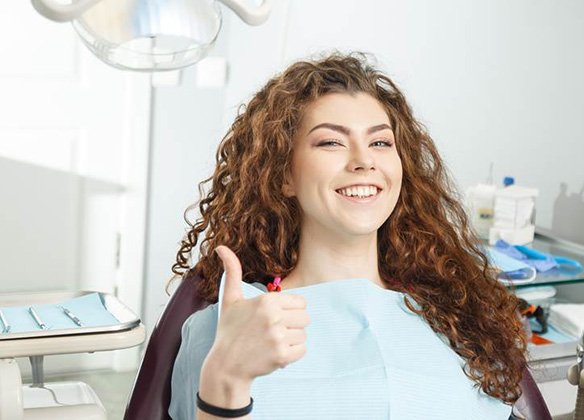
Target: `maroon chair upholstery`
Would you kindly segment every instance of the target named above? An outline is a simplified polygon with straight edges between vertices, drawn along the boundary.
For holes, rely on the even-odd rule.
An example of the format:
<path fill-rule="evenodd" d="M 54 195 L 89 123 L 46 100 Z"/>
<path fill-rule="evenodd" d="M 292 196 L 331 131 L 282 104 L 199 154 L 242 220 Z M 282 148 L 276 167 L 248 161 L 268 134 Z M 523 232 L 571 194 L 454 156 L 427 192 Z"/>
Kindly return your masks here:
<path fill-rule="evenodd" d="M 124 420 L 170 420 L 167 412 L 170 402 L 172 369 L 181 341 L 181 327 L 185 320 L 193 313 L 206 307 L 208 304 L 195 294 L 195 282 L 201 281 L 199 276 L 187 275 L 182 281 L 166 306 L 151 335 L 125 411 Z M 530 420 L 551 420 L 551 416 L 543 399 L 529 371 L 526 369 L 524 377 L 521 382 L 523 395 L 517 404 L 524 416 Z"/>
<path fill-rule="evenodd" d="M 527 420 L 550 420 L 552 419 L 551 415 L 543 398 L 531 374 L 528 369 L 525 369 L 523 378 L 520 383 L 522 391 L 522 395 L 518 401 L 515 404 Z"/>
<path fill-rule="evenodd" d="M 171 420 L 168 414 L 171 392 L 171 380 L 173 365 L 181 343 L 181 328 L 186 319 L 193 313 L 205 308 L 208 304 L 195 294 L 195 282 L 200 281 L 199 277 L 187 274 L 171 297 L 152 332 L 125 411 L 124 420 Z"/>

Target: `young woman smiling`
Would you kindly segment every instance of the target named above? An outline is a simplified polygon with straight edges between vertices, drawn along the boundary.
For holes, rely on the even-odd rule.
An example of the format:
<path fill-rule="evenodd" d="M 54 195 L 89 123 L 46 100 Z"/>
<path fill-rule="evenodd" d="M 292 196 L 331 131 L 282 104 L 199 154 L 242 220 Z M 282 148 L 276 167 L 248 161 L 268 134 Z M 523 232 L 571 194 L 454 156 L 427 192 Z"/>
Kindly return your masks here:
<path fill-rule="evenodd" d="M 197 289 L 210 306 L 192 315 L 183 326 L 183 341 L 174 366 L 170 414 L 175 419 L 251 418 L 251 406 L 255 419 L 349 419 L 360 418 L 507 419 L 521 392 L 519 384 L 526 366 L 526 342 L 516 313 L 517 299 L 496 281 L 467 222 L 467 218 L 433 142 L 421 124 L 416 121 L 402 93 L 388 77 L 368 63 L 365 55 L 333 53 L 320 59 L 297 62 L 270 80 L 238 115 L 219 147 L 215 173 L 201 184 L 212 182 L 199 204 L 200 216 L 185 237 L 172 270 L 179 276 L 192 269 L 200 279 Z M 203 232 L 205 237 L 200 246 L 200 258 L 191 269 L 188 258 Z M 268 284 L 280 281 L 280 293 L 265 293 Z"/>

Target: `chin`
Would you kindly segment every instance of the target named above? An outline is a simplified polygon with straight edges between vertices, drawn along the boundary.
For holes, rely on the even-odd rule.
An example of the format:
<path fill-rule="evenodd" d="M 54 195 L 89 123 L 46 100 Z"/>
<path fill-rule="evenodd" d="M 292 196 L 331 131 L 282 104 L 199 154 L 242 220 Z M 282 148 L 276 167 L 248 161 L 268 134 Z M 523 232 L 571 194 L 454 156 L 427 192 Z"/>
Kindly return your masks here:
<path fill-rule="evenodd" d="M 342 229 L 346 234 L 354 236 L 363 236 L 376 234 L 379 228 L 382 226 L 383 222 L 379 223 L 372 223 L 370 221 L 359 224 L 353 223 L 349 225 L 345 224 L 342 225 Z"/>

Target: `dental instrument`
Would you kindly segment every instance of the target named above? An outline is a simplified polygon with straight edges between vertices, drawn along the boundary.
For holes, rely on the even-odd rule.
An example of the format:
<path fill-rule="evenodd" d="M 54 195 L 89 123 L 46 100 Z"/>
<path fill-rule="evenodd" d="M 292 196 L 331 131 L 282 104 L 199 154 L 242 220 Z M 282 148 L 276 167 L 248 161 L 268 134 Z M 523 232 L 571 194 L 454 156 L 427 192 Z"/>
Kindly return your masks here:
<path fill-rule="evenodd" d="M 70 318 L 75 324 L 79 326 L 83 326 L 83 325 L 79 319 L 79 318 L 74 315 L 71 311 L 66 308 L 62 306 L 58 306 L 62 309 L 66 316 Z"/>
<path fill-rule="evenodd" d="M 48 329 L 48 328 L 40 318 L 31 305 L 28 310 L 31 315 L 39 327 L 44 330 Z"/>

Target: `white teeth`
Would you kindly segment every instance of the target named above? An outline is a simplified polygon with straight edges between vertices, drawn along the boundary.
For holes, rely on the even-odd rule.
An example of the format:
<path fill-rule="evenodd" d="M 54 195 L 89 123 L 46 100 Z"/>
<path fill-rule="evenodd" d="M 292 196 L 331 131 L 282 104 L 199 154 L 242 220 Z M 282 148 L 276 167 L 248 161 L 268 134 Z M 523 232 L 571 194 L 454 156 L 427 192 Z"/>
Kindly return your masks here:
<path fill-rule="evenodd" d="M 377 187 L 373 186 L 358 186 L 356 187 L 345 188 L 338 190 L 342 195 L 349 196 L 358 196 L 362 198 L 374 195 L 378 193 Z"/>

